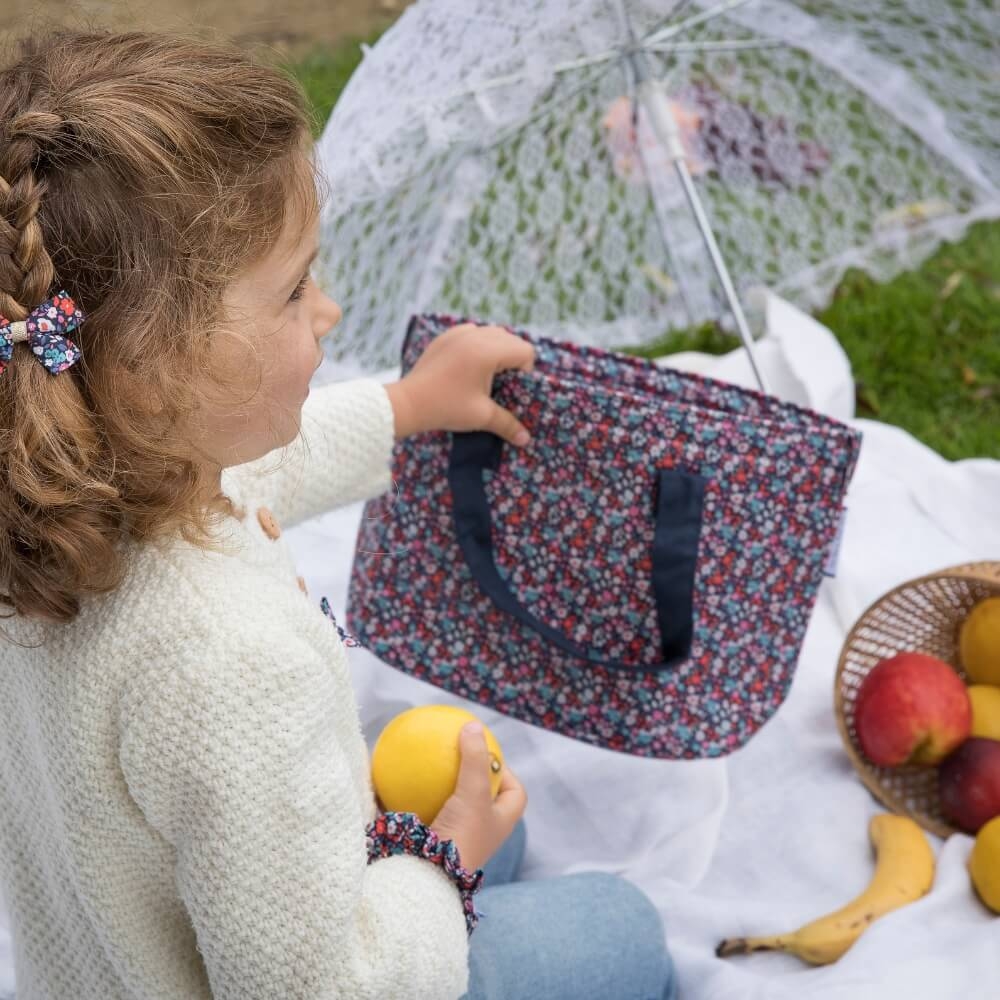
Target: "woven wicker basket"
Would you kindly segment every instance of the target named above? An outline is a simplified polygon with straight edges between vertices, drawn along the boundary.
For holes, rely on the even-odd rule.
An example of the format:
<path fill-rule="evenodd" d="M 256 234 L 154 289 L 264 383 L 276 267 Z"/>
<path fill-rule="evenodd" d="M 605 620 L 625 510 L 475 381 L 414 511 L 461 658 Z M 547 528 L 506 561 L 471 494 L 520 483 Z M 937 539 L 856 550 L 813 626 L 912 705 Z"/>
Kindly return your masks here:
<path fill-rule="evenodd" d="M 915 765 L 887 768 L 874 765 L 863 756 L 854 726 L 855 699 L 863 678 L 882 659 L 906 650 L 933 655 L 953 665 L 964 680 L 965 676 L 957 651 L 959 627 L 973 606 L 986 597 L 1000 595 L 1000 562 L 962 564 L 905 583 L 882 596 L 863 613 L 845 640 L 835 678 L 835 713 L 845 749 L 866 788 L 892 812 L 909 816 L 930 832 L 942 837 L 959 831 L 942 816 L 938 797 L 937 768 Z"/>

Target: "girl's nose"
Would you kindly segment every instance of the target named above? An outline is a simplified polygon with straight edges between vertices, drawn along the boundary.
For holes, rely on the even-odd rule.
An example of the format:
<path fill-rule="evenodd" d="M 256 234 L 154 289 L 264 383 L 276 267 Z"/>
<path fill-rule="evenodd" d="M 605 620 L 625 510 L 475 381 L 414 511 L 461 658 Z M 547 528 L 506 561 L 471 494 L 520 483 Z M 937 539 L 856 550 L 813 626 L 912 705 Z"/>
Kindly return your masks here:
<path fill-rule="evenodd" d="M 321 338 L 338 324 L 342 318 L 342 310 L 338 303 L 324 294 L 321 307 L 318 311 L 318 320 L 315 331 L 317 339 Z"/>

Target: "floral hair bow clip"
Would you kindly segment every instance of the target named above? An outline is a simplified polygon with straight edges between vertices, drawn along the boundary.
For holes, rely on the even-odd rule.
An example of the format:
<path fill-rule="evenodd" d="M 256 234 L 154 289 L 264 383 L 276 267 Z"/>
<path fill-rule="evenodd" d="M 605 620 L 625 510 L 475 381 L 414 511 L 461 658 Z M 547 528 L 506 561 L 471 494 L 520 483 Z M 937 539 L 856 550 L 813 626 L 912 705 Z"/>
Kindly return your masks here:
<path fill-rule="evenodd" d="M 81 356 L 80 350 L 65 334 L 82 324 L 85 316 L 65 291 L 61 291 L 33 309 L 25 320 L 12 322 L 0 315 L 0 375 L 4 371 L 12 356 L 14 343 L 27 341 L 34 355 L 52 375 L 56 375 L 73 365 Z"/>

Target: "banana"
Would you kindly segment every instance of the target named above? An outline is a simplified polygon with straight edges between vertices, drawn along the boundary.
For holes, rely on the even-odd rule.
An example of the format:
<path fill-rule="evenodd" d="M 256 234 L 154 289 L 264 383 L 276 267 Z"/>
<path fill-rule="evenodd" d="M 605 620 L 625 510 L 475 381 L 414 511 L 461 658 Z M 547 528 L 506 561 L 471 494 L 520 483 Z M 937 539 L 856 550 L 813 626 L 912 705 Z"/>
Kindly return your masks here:
<path fill-rule="evenodd" d="M 876 853 L 876 866 L 871 881 L 861 894 L 841 908 L 804 925 L 795 931 L 771 936 L 731 938 L 721 941 L 716 950 L 719 957 L 761 950 L 779 950 L 791 953 L 813 965 L 831 964 L 842 956 L 872 922 L 887 913 L 925 895 L 934 883 L 935 858 L 927 836 L 916 822 L 907 817 L 882 812 L 872 817 L 869 826 L 869 835 Z"/>

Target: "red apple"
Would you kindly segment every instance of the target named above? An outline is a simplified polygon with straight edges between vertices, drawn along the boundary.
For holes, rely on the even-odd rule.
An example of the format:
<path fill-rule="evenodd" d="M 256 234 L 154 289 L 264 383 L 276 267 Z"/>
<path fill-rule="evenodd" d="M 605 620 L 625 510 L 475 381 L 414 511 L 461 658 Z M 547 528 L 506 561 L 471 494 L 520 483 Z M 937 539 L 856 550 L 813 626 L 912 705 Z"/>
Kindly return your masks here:
<path fill-rule="evenodd" d="M 881 661 L 863 679 L 856 698 L 854 718 L 856 732 L 863 753 L 872 762 L 881 766 L 897 766 L 905 763 L 931 765 L 937 764 L 969 736 L 971 729 L 971 706 L 964 682 L 951 666 L 938 658 L 916 652 L 904 652 Z"/>
<path fill-rule="evenodd" d="M 1000 741 L 981 737 L 972 737 L 946 758 L 939 768 L 939 789 L 942 812 L 953 824 L 973 834 L 989 820 L 1000 815 Z"/>

